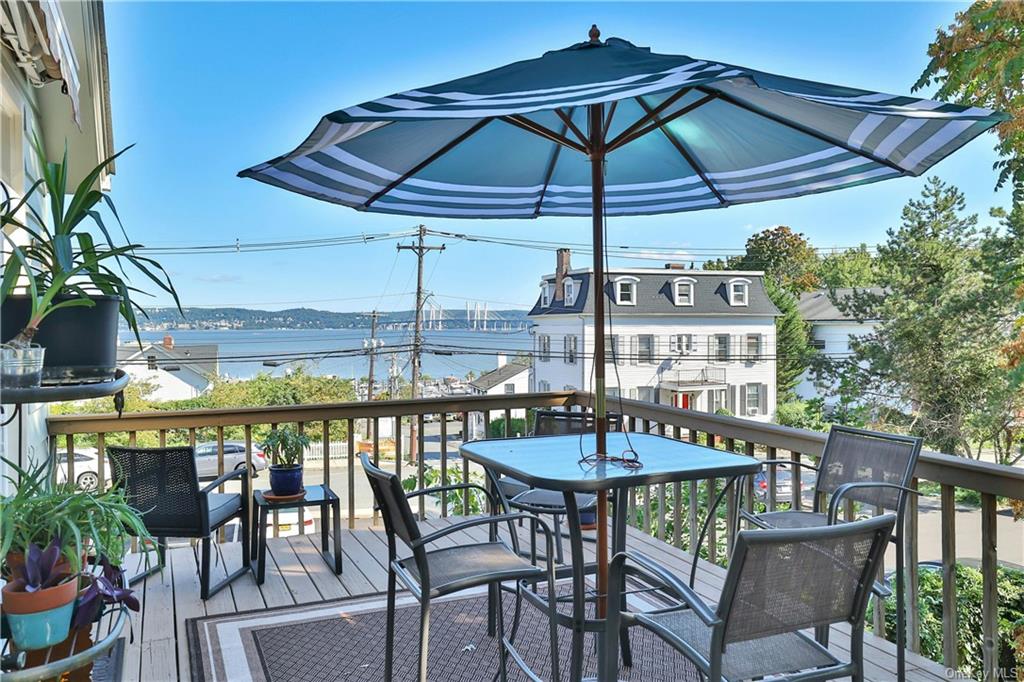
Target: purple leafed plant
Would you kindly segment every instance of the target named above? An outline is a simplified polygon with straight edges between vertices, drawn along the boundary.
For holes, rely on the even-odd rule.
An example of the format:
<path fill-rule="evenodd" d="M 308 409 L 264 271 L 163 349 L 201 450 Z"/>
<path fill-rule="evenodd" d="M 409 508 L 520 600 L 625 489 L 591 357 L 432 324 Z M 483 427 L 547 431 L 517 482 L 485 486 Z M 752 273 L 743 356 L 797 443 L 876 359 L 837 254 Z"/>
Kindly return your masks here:
<path fill-rule="evenodd" d="M 26 553 L 24 564 L 18 570 L 18 575 L 12 582 L 12 589 L 28 592 L 35 592 L 55 586 L 64 581 L 70 575 L 66 570 L 62 571 L 56 570 L 61 557 L 61 539 L 57 536 L 45 550 L 40 549 L 36 544 L 30 543 Z"/>
<path fill-rule="evenodd" d="M 99 563 L 102 569 L 102 575 L 82 574 L 90 583 L 80 597 L 72 625 L 75 628 L 85 627 L 91 624 L 104 604 L 117 604 L 122 603 L 131 610 L 137 612 L 140 607 L 139 603 L 132 590 L 125 588 L 124 571 L 117 567 L 112 566 L 105 556 L 100 558 Z"/>

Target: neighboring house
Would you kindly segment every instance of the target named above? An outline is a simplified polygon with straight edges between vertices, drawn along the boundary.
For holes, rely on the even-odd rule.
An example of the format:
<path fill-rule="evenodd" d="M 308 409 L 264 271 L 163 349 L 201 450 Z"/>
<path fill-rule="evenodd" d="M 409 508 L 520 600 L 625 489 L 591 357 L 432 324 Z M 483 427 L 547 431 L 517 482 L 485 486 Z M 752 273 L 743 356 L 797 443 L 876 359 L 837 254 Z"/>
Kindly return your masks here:
<path fill-rule="evenodd" d="M 859 321 L 840 310 L 834 301 L 841 301 L 852 293 L 854 289 L 844 288 L 835 290 L 833 299 L 827 290 L 820 290 L 800 294 L 798 309 L 802 317 L 810 326 L 809 332 L 811 346 L 816 350 L 834 358 L 847 357 L 851 351 L 850 346 L 851 338 L 871 333 L 877 324 L 876 320 Z M 809 373 L 806 371 L 796 389 L 799 398 L 808 399 L 825 395 L 815 384 Z M 834 405 L 836 401 L 835 397 L 824 396 L 826 406 Z M 867 288 L 874 293 L 882 293 L 882 288 Z"/>
<path fill-rule="evenodd" d="M 696 271 L 669 264 L 664 269 L 614 268 L 609 271 L 603 293 L 606 298 L 606 384 L 608 393 L 705 412 L 722 410 L 761 421 L 771 421 L 775 408 L 775 318 L 780 314 L 765 292 L 762 272 L 741 271 Z M 542 277 L 540 298 L 529 314 L 534 338 L 534 389 L 538 391 L 591 388 L 594 338 L 592 270 L 571 268 L 569 249 L 558 250 L 555 273 Z"/>
<path fill-rule="evenodd" d="M 0 1 L 0 182 L 5 192 L 17 201 L 42 174 L 31 143 L 38 138 L 50 158 L 61 158 L 66 144 L 69 156 L 68 187 L 75 187 L 96 164 L 114 153 L 107 67 L 107 49 L 102 2 L 26 2 Z M 48 413 L 45 405 L 23 405 L 19 419 L 0 429 L 0 454 L 25 465 L 47 455 L 48 446 L 45 419 Z M 41 216 L 48 216 L 49 199 L 37 191 L 29 203 Z M 111 179 L 106 171 L 99 179 L 95 188 L 108 191 Z M 7 491 L 6 465 L 0 464 L 0 490 Z M 23 231 L 12 231 L 12 238 L 21 245 L 28 239 Z M 31 213 L 24 208 L 19 218 L 33 224 Z M 6 243 L 0 250 L 0 261 L 9 257 Z"/>
<path fill-rule="evenodd" d="M 137 343 L 132 342 L 118 347 L 118 364 L 131 376 L 133 381 L 147 382 L 155 388 L 149 398 L 159 401 L 179 400 L 197 397 L 210 388 L 219 371 L 218 360 L 218 346 L 214 344 L 178 346 L 170 335 L 166 335 L 162 343 L 145 342 L 140 350 Z"/>
<path fill-rule="evenodd" d="M 527 361 L 517 358 L 507 362 L 505 355 L 498 355 L 498 367 L 469 382 L 469 393 L 473 395 L 504 395 L 520 393 L 528 393 L 530 389 L 530 366 Z M 471 437 L 482 437 L 483 422 L 481 413 L 472 413 Z M 520 408 L 511 410 L 512 419 L 520 419 L 525 418 L 525 410 Z"/>

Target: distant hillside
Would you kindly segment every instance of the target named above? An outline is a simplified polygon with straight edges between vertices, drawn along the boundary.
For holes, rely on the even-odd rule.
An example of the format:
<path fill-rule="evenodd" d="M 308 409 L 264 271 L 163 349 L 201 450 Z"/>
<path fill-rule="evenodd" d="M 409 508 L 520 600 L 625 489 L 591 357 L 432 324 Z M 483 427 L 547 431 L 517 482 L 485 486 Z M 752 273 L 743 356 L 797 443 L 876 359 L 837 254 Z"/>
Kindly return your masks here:
<path fill-rule="evenodd" d="M 147 331 L 172 329 L 327 329 L 368 328 L 372 322 L 368 313 L 342 313 L 303 308 L 296 308 L 278 311 L 270 311 L 241 308 L 184 308 L 185 318 L 175 308 L 153 308 L 147 310 L 150 320 L 140 319 L 142 328 Z M 414 318 L 414 311 L 378 312 L 378 326 L 383 329 L 412 326 Z M 489 327 L 497 321 L 502 323 L 506 321 L 516 325 L 526 322 L 526 310 L 498 310 L 488 312 Z M 442 326 L 446 329 L 464 329 L 473 326 L 467 322 L 465 310 L 444 310 Z"/>

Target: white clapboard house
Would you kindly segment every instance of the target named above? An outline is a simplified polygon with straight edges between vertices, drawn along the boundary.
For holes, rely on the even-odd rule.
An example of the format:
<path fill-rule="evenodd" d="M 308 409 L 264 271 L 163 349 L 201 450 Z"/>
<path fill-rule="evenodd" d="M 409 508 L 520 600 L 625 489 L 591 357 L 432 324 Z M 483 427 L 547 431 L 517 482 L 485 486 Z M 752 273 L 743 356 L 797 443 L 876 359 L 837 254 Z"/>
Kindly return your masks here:
<path fill-rule="evenodd" d="M 773 418 L 776 400 L 775 373 L 775 319 L 779 313 L 765 292 L 762 272 L 734 271 L 697 271 L 670 264 L 662 268 L 611 268 L 604 291 L 608 313 L 606 323 L 607 388 L 610 394 L 708 412 L 724 411 L 766 422 Z M 533 390 L 592 389 L 594 337 L 592 270 L 571 268 L 569 250 L 562 249 L 557 252 L 556 272 L 542 277 L 539 298 L 529 314 L 534 342 Z"/>

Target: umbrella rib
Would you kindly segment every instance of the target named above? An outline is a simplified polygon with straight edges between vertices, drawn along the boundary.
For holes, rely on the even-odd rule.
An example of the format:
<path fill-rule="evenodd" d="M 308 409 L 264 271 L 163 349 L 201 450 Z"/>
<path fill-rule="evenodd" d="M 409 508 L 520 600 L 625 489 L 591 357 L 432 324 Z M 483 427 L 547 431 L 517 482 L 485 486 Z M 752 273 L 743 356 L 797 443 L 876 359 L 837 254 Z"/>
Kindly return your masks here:
<path fill-rule="evenodd" d="M 587 149 L 578 143 L 522 115 L 516 114 L 499 117 L 499 120 L 544 138 L 575 150 L 584 154 L 588 153 Z"/>
<path fill-rule="evenodd" d="M 715 95 L 708 95 L 676 111 L 659 121 L 659 112 L 655 109 L 651 109 L 651 115 L 645 116 L 644 121 L 655 121 L 635 131 L 629 135 L 620 134 L 609 147 L 610 152 L 650 133 L 651 132 L 715 99 Z"/>
<path fill-rule="evenodd" d="M 540 215 L 541 207 L 551 180 L 555 167 L 557 163 L 562 145 L 555 143 L 551 157 L 546 171 L 542 188 L 534 212 L 535 217 Z M 565 126 L 563 126 L 562 134 L 565 135 Z M 570 110 L 570 118 L 572 112 Z"/>
<path fill-rule="evenodd" d="M 721 194 L 708 177 L 702 165 L 679 138 L 663 124 L 659 117 L 655 115 L 654 120 L 660 130 L 679 153 L 696 172 L 707 187 L 719 201 L 723 207 L 731 205 L 729 201 Z M 646 112 L 650 113 L 651 109 L 647 103 L 643 101 L 642 95 L 634 98 Z"/>
<path fill-rule="evenodd" d="M 356 210 L 365 210 L 374 202 L 441 157 L 489 123 L 494 118 L 484 118 L 450 141 L 411 169 L 400 176 L 368 199 Z"/>
<path fill-rule="evenodd" d="M 575 108 L 571 109 L 569 114 L 564 113 L 561 108 L 556 108 L 554 111 L 565 124 L 561 134 L 564 138 L 566 131 L 566 127 L 571 130 L 584 147 L 589 146 L 589 141 L 579 128 L 572 122 L 571 115 Z"/>
<path fill-rule="evenodd" d="M 652 120 L 652 115 L 645 115 L 630 125 L 614 139 L 606 145 L 606 151 L 611 151 L 624 143 L 624 139 L 631 136 L 635 131 L 648 124 Z M 654 115 L 658 115 L 673 104 L 693 88 L 682 88 L 674 93 L 653 109 Z"/>
<path fill-rule="evenodd" d="M 891 161 L 875 155 L 865 150 L 855 148 L 846 143 L 817 131 L 807 126 L 791 121 L 716 89 L 708 88 L 704 86 L 697 86 L 697 89 L 710 95 L 716 95 L 722 100 L 740 108 L 815 138 L 821 141 L 841 148 L 856 155 L 863 157 L 894 170 L 905 176 L 913 174 Z"/>

